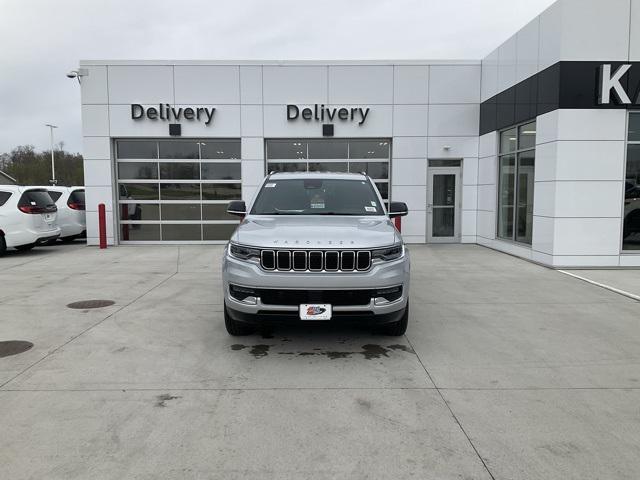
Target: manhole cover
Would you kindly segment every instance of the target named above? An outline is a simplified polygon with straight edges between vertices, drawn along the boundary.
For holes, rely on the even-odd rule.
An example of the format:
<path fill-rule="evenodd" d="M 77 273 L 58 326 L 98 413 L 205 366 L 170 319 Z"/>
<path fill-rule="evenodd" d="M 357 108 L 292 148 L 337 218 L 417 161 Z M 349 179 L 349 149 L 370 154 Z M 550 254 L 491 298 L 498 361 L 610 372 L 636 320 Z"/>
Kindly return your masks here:
<path fill-rule="evenodd" d="M 33 347 L 33 343 L 26 341 L 13 340 L 11 341 L 0 341 L 0 358 L 6 357 L 19 354 L 29 350 Z"/>
<path fill-rule="evenodd" d="M 71 303 L 67 305 L 68 308 L 75 309 L 90 309 L 101 308 L 113 305 L 116 302 L 109 300 L 85 300 Z"/>

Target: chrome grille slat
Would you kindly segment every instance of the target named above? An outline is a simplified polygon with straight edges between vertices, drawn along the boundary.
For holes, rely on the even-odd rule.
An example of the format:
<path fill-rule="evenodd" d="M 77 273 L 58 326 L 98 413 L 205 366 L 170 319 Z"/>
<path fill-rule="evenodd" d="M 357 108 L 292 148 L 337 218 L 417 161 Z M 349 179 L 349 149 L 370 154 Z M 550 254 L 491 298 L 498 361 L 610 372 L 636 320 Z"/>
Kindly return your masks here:
<path fill-rule="evenodd" d="M 325 254 L 325 271 L 337 271 L 340 266 L 340 253 L 337 251 L 326 251 Z"/>
<path fill-rule="evenodd" d="M 260 264 L 263 269 L 268 271 L 325 272 L 363 272 L 369 270 L 372 264 L 371 252 L 366 250 L 262 250 L 260 256 Z"/>
<path fill-rule="evenodd" d="M 340 266 L 342 271 L 351 271 L 355 269 L 355 251 L 341 251 Z"/>
<path fill-rule="evenodd" d="M 291 256 L 292 256 L 290 251 L 282 251 L 278 250 L 276 255 L 277 265 L 278 270 L 286 271 L 291 270 Z"/>
<path fill-rule="evenodd" d="M 310 271 L 322 271 L 324 267 L 323 262 L 323 253 L 320 251 L 309 251 L 308 254 L 309 257 L 308 262 L 308 267 Z"/>
<path fill-rule="evenodd" d="M 296 271 L 307 271 L 307 252 L 303 251 L 293 251 L 293 269 Z"/>

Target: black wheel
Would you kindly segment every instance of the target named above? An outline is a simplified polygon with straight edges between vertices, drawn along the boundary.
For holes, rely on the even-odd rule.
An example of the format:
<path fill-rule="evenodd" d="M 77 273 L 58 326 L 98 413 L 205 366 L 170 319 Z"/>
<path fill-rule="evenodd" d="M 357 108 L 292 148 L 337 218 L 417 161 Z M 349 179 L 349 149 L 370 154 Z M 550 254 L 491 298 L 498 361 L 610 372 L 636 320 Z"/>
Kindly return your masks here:
<path fill-rule="evenodd" d="M 0 256 L 2 256 L 5 254 L 6 250 L 6 243 L 5 239 L 3 235 L 0 235 Z"/>
<path fill-rule="evenodd" d="M 21 251 L 27 251 L 32 249 L 37 245 L 34 243 L 30 244 L 26 244 L 26 245 L 15 246 L 16 250 Z"/>
<path fill-rule="evenodd" d="M 225 326 L 228 333 L 233 336 L 245 336 L 250 334 L 254 332 L 254 328 L 250 325 L 240 322 L 233 320 L 229 314 L 225 303 L 224 308 L 224 314 Z"/>
<path fill-rule="evenodd" d="M 385 335 L 392 336 L 401 336 L 405 334 L 407 329 L 408 324 L 409 312 L 409 305 L 408 302 L 401 319 L 396 322 L 384 325 L 380 328 L 380 332 Z"/>

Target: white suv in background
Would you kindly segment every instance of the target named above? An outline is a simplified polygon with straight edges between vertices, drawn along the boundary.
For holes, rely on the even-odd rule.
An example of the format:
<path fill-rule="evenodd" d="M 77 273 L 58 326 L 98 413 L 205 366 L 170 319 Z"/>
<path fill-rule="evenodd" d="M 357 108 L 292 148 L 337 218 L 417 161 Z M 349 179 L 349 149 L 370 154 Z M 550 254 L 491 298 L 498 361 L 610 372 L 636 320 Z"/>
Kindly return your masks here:
<path fill-rule="evenodd" d="M 0 255 L 4 254 L 7 248 L 15 248 L 19 250 L 28 250 L 37 245 L 45 243 L 58 238 L 61 231 L 56 222 L 57 214 L 57 207 L 46 189 L 11 185 L 0 185 Z"/>
<path fill-rule="evenodd" d="M 57 216 L 57 223 L 61 230 L 59 239 L 63 241 L 72 241 L 78 238 L 82 238 L 86 237 L 85 191 L 83 187 L 46 186 L 46 189 L 55 203 L 58 209 Z"/>

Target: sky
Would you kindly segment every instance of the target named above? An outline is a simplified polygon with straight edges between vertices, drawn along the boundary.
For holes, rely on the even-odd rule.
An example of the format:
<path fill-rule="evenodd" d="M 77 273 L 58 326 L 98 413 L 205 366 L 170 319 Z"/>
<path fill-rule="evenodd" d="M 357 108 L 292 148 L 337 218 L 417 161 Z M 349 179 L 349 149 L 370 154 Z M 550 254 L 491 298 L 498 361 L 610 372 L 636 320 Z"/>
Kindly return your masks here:
<path fill-rule="evenodd" d="M 64 75 L 78 66 L 79 60 L 96 59 L 257 60 L 416 59 L 481 59 L 548 7 L 553 0 L 171 0 L 0 0 L 0 154 L 20 145 L 33 145 L 39 150 L 49 148 L 49 131 L 45 123 L 56 123 L 55 142 L 63 141 L 67 150 L 82 152 L 79 85 L 74 81 Z"/>

